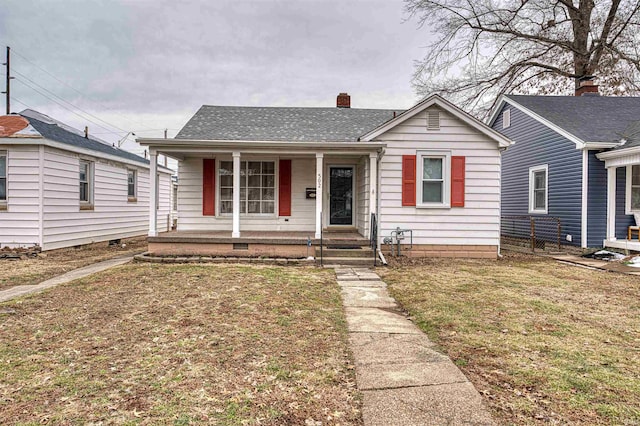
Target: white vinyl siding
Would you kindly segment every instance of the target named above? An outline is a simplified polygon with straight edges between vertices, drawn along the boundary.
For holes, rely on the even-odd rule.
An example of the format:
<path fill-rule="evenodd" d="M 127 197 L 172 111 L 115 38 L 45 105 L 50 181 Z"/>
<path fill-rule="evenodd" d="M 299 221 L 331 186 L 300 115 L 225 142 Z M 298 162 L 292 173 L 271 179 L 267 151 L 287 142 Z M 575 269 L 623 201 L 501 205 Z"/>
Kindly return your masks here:
<path fill-rule="evenodd" d="M 427 110 L 425 110 L 374 139 L 388 144 L 381 162 L 380 173 L 379 237 L 383 238 L 390 235 L 397 227 L 413 230 L 413 244 L 488 245 L 495 246 L 499 245 L 500 199 L 500 155 L 497 142 L 491 139 L 445 111 L 440 110 L 440 132 L 426 132 Z M 417 155 L 426 148 L 430 150 L 450 152 L 452 156 L 465 156 L 465 206 L 460 208 L 436 208 L 422 209 L 417 206 L 413 207 L 402 206 L 402 155 Z"/>
<path fill-rule="evenodd" d="M 546 214 L 548 210 L 548 165 L 545 164 L 529 168 L 529 213 Z"/>
<path fill-rule="evenodd" d="M 114 239 L 144 235 L 148 232 L 149 174 L 148 169 L 140 169 L 138 175 L 138 203 L 128 203 L 128 170 L 126 165 L 94 159 L 92 166 L 93 178 L 93 210 L 79 210 L 79 202 L 78 169 L 80 160 L 76 154 L 51 148 L 45 148 L 44 184 L 44 205 L 43 242 L 45 250 Z M 160 173 L 159 192 L 158 231 L 167 230 L 170 190 L 170 176 L 166 173 Z"/>
<path fill-rule="evenodd" d="M 306 199 L 306 188 L 315 188 L 315 158 L 292 158 L 291 195 L 291 217 L 279 217 L 277 200 L 278 188 L 276 172 L 275 196 L 276 200 L 274 207 L 275 214 L 261 215 L 241 215 L 240 222 L 240 231 L 262 231 L 266 229 L 274 231 L 304 231 L 315 232 L 315 199 Z M 202 165 L 203 159 L 193 157 L 179 162 L 178 209 L 178 231 L 231 231 L 232 223 L 232 215 L 202 216 Z M 266 159 L 255 156 L 242 156 L 242 161 L 266 161 Z M 217 159 L 217 168 L 220 161 L 231 161 L 231 155 L 226 155 Z M 216 173 L 216 187 L 220 186 L 219 174 Z M 270 156 L 268 160 L 278 163 L 278 158 Z M 220 202 L 217 191 L 216 205 Z"/>
<path fill-rule="evenodd" d="M 0 247 L 6 247 L 32 246 L 39 243 L 39 176 L 38 172 L 39 156 L 39 148 L 35 146 L 0 146 L 0 150 L 6 153 L 6 183 L 7 189 L 6 210 L 0 210 Z"/>

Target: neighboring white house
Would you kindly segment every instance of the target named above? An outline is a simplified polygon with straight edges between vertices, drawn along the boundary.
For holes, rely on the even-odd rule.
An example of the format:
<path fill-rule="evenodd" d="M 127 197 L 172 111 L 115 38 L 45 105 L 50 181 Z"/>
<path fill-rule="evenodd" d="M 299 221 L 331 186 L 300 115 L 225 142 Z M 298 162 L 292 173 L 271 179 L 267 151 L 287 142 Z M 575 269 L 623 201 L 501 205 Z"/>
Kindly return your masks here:
<path fill-rule="evenodd" d="M 143 235 L 148 230 L 150 190 L 150 164 L 148 160 L 81 132 L 33 110 L 26 110 L 20 113 L 0 117 L 0 247 L 27 247 L 37 245 L 46 250 Z M 170 209 L 171 170 L 161 167 L 154 167 L 159 184 L 154 198 L 158 200 L 156 214 L 158 229 L 168 230 Z"/>
<path fill-rule="evenodd" d="M 332 235 L 333 241 L 343 241 L 350 235 L 355 243 L 370 238 L 373 218 L 377 217 L 377 241 L 381 243 L 399 228 L 412 230 L 413 248 L 405 253 L 414 256 L 456 256 L 496 258 L 499 250 L 500 228 L 500 153 L 511 141 L 437 95 L 431 96 L 407 111 L 351 109 L 349 95 L 339 94 L 336 108 L 290 108 L 203 106 L 173 139 L 138 139 L 141 144 L 149 147 L 152 160 L 161 153 L 179 161 L 178 214 L 177 233 L 157 235 L 156 220 L 149 221 L 150 251 L 168 254 L 193 253 L 229 255 L 237 250 L 238 255 L 304 256 L 306 243 L 319 244 L 320 237 Z M 402 243 L 407 249 L 408 234 Z"/>

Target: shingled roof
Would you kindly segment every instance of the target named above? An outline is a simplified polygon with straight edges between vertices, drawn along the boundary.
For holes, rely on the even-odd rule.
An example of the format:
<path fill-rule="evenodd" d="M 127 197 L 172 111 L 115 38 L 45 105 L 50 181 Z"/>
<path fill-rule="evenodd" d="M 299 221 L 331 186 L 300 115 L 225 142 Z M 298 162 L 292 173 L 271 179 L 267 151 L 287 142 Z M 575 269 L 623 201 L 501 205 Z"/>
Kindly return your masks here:
<path fill-rule="evenodd" d="M 338 108 L 278 107 L 248 107 L 203 105 L 177 135 L 175 139 L 258 141 L 343 142 L 357 141 L 359 137 L 394 117 L 394 111 L 401 114 L 402 110 Z"/>
<path fill-rule="evenodd" d="M 638 132 L 640 121 L 640 97 L 572 96 L 544 96 L 509 95 L 505 97 L 515 102 L 575 136 L 585 142 L 619 142 L 624 139 L 628 141 L 625 145 L 616 148 L 626 148 L 633 145 L 640 145 L 640 140 Z"/>
<path fill-rule="evenodd" d="M 20 116 L 27 120 L 32 129 L 38 134 L 32 132 L 32 137 L 36 137 L 40 135 L 44 138 L 75 147 L 87 149 L 97 154 L 106 154 L 132 161 L 144 164 L 149 164 L 149 160 L 122 149 L 117 148 L 111 144 L 107 142 L 91 136 L 85 138 L 82 132 L 54 119 L 48 116 L 33 110 L 27 109 L 19 113 Z"/>

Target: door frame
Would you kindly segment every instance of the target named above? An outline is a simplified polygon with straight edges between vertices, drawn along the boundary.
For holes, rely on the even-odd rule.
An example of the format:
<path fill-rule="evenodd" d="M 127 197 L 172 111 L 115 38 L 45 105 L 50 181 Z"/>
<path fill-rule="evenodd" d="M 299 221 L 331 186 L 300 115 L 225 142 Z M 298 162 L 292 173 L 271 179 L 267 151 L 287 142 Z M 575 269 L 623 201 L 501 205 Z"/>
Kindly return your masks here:
<path fill-rule="evenodd" d="M 325 229 L 330 228 L 356 228 L 356 215 L 357 203 L 356 184 L 357 180 L 356 176 L 357 170 L 357 165 L 353 163 L 330 163 L 326 165 L 326 180 L 325 184 L 327 189 L 326 196 L 323 200 L 323 203 L 326 207 L 323 220 Z M 351 224 L 330 224 L 330 201 L 331 193 L 330 195 L 331 188 L 330 184 L 331 174 L 331 168 L 348 168 L 352 169 L 352 217 Z"/>

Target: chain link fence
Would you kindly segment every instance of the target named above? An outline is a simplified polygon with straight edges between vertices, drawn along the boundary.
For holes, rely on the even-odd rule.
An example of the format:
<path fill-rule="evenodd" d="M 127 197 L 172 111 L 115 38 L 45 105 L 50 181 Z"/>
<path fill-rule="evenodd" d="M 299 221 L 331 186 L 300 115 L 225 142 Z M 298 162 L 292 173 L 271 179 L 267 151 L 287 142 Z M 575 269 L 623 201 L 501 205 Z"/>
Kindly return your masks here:
<path fill-rule="evenodd" d="M 540 251 L 561 251 L 561 222 L 559 218 L 555 217 L 519 216 L 503 216 L 501 219 L 501 245 L 506 248 L 511 247 L 533 252 Z"/>

